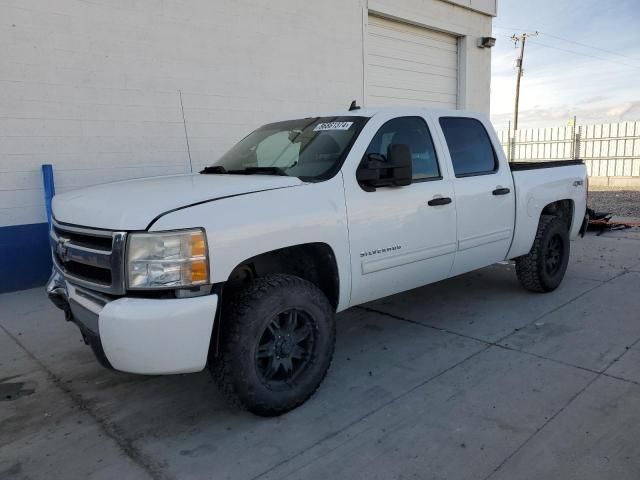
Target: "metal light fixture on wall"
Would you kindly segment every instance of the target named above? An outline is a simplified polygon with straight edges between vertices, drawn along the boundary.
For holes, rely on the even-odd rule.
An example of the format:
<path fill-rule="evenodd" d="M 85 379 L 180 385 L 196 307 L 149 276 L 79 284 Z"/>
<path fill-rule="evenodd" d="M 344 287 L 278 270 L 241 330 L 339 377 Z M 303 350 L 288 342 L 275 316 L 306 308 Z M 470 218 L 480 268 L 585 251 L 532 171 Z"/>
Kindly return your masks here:
<path fill-rule="evenodd" d="M 480 48 L 490 48 L 494 47 L 496 43 L 496 39 L 493 37 L 479 37 L 477 46 Z"/>

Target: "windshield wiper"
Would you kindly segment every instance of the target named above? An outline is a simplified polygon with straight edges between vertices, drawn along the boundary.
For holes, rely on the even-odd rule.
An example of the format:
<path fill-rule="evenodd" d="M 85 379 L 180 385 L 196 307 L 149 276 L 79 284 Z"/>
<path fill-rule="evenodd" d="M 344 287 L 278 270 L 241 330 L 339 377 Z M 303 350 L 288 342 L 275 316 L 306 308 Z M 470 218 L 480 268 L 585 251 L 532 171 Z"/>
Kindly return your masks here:
<path fill-rule="evenodd" d="M 284 169 L 277 167 L 249 167 L 239 170 L 230 170 L 225 173 L 232 174 L 246 174 L 244 175 L 259 174 L 275 175 L 284 176 L 288 176 Z"/>
<path fill-rule="evenodd" d="M 198 173 L 205 174 L 240 174 L 245 175 L 258 174 L 275 175 L 284 176 L 288 176 L 284 169 L 277 167 L 248 167 L 243 169 L 231 170 L 226 170 L 226 168 L 222 166 L 207 166 L 202 170 Z"/>
<path fill-rule="evenodd" d="M 222 166 L 206 166 L 206 167 L 198 173 L 203 174 L 224 174 L 228 173 L 226 169 Z"/>

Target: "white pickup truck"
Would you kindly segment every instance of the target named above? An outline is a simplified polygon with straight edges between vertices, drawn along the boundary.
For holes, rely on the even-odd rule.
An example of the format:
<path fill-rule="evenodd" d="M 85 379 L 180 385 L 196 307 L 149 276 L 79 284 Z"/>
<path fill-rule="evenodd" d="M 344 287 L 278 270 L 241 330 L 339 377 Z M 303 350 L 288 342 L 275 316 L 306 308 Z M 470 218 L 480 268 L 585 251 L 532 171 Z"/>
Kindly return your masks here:
<path fill-rule="evenodd" d="M 277 415 L 297 407 L 312 395 L 325 377 L 335 348 L 335 313 L 350 307 L 507 260 L 515 260 L 516 274 L 525 288 L 537 292 L 552 291 L 562 282 L 567 266 L 571 241 L 586 227 L 587 172 L 582 161 L 509 164 L 487 117 L 467 112 L 409 108 L 355 109 L 335 114 L 283 121 L 259 127 L 201 173 L 140 179 L 102 185 L 55 196 L 51 237 L 54 271 L 47 287 L 49 296 L 79 328 L 100 361 L 110 369 L 141 374 L 169 374 L 201 371 L 207 366 L 227 396 L 258 415 Z"/>

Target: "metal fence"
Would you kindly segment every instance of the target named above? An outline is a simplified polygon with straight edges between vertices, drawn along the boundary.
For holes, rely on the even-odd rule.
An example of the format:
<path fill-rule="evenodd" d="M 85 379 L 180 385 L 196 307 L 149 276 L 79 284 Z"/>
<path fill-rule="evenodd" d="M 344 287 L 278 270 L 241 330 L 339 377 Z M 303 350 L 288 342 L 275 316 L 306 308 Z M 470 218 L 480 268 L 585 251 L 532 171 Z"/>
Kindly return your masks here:
<path fill-rule="evenodd" d="M 497 132 L 506 154 L 510 161 L 544 161 L 570 159 L 584 159 L 590 176 L 615 177 L 640 177 L 640 121 L 623 122 L 624 123 L 588 125 L 579 126 L 575 125 L 553 128 L 521 129 L 511 133 L 507 130 Z"/>

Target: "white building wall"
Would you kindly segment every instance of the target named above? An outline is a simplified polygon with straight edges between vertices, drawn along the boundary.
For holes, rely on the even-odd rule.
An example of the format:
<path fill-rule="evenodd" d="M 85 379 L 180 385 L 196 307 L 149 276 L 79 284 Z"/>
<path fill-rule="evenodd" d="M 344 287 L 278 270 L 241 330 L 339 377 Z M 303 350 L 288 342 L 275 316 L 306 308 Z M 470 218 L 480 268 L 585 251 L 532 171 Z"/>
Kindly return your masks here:
<path fill-rule="evenodd" d="M 490 52 L 476 47 L 477 37 L 489 35 L 496 0 L 443 1 L 439 0 L 277 0 L 91 0 L 0 0 L 0 215 L 0 227 L 45 221 L 40 164 L 53 163 L 57 192 L 120 179 L 190 171 L 180 97 L 181 93 L 194 172 L 213 160 L 254 127 L 285 116 L 345 108 L 353 98 L 364 101 L 363 61 L 367 8 L 376 13 L 461 36 L 459 107 L 489 111 Z"/>

